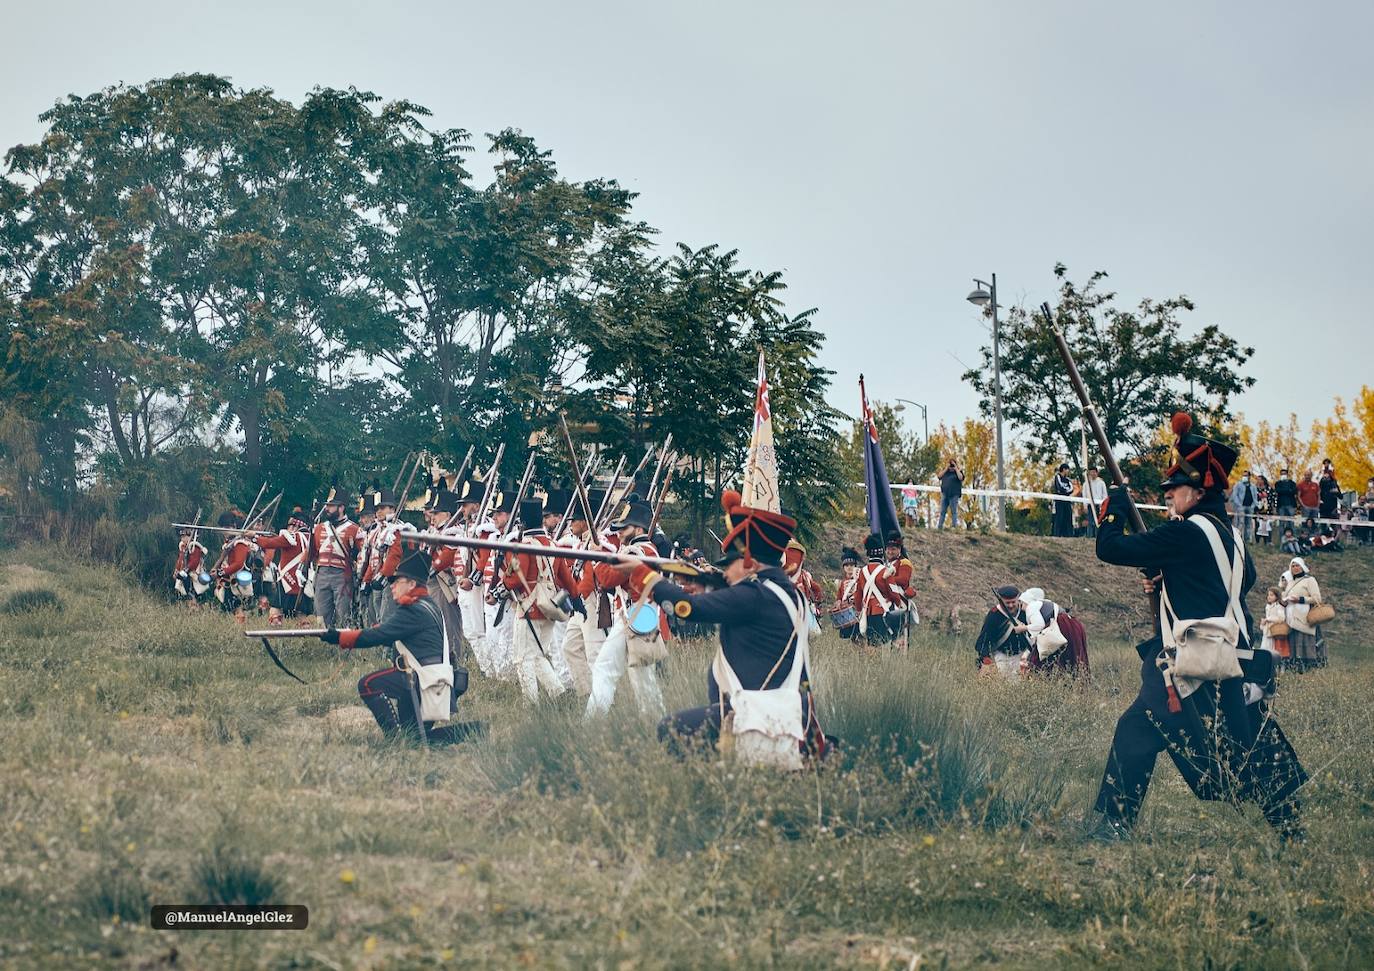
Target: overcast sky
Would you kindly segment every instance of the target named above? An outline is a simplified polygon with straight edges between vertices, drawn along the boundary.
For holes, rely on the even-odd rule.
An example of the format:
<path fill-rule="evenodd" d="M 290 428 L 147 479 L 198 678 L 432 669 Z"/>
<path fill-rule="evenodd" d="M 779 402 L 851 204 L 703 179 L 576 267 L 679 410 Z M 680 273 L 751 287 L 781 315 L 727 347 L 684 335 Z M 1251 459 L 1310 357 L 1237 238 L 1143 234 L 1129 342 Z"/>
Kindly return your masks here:
<path fill-rule="evenodd" d="M 1371 228 L 1374 223 L 1374 3 L 1166 2 L 731 3 L 423 2 L 94 2 L 22 5 L 4 0 L 7 40 L 0 64 L 0 146 L 32 141 L 42 132 L 36 116 L 62 95 L 190 71 L 216 72 L 295 100 L 315 85 L 362 88 L 431 107 L 434 125 L 486 132 L 517 126 L 552 151 L 567 178 L 613 177 L 641 194 L 635 209 L 671 241 L 738 247 L 745 266 L 785 270 L 790 310 L 819 307 L 826 365 L 837 371 L 831 403 L 853 415 L 861 370 L 875 399 L 909 398 L 929 405 L 932 426 L 974 413 L 977 398 L 958 378 L 987 336 L 966 296 L 975 277 L 997 272 L 1001 302 L 1035 304 L 1054 295 L 1053 263 L 1064 261 L 1076 280 L 1100 268 L 1126 301 L 1185 293 L 1197 303 L 1189 328 L 1215 323 L 1257 351 L 1251 371 L 1259 382 L 1239 403 L 1250 418 L 1311 417 L 1373 382 Z"/>

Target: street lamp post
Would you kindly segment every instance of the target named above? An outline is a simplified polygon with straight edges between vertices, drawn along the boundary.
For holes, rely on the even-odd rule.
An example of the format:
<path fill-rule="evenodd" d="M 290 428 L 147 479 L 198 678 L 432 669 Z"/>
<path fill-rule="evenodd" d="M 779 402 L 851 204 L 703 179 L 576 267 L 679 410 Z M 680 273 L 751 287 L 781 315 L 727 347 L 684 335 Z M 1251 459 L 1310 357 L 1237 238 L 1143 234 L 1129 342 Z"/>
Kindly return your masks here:
<path fill-rule="evenodd" d="M 976 289 L 968 295 L 967 301 L 981 307 L 991 305 L 992 318 L 996 454 L 996 465 L 998 494 L 998 525 L 1000 530 L 1006 531 L 1005 498 L 1003 494 L 1005 490 L 1002 407 L 1000 368 L 1000 332 L 996 294 L 996 276 L 992 273 L 990 284 L 975 278 Z"/>
<path fill-rule="evenodd" d="M 929 442 L 928 415 L 927 406 L 908 399 L 897 398 L 894 410 L 900 412 L 905 410 L 905 403 L 921 409 L 923 418 L 924 444 L 928 446 Z M 929 529 L 931 519 L 930 510 L 929 495 L 923 493 L 926 525 Z"/>
<path fill-rule="evenodd" d="M 907 399 L 897 398 L 893 400 L 900 402 L 894 407 L 894 411 L 900 412 L 905 410 L 904 403 L 921 409 L 923 418 L 924 437 L 924 441 L 927 445 L 929 441 L 928 420 L 928 411 L 927 406 Z"/>

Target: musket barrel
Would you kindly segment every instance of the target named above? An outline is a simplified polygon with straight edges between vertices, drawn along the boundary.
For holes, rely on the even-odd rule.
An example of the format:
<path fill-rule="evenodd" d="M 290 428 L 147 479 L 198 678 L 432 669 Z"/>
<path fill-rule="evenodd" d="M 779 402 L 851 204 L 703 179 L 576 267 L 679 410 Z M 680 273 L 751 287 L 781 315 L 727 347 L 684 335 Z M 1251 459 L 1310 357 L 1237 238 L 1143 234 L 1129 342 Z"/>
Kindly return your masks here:
<path fill-rule="evenodd" d="M 327 628 L 311 629 L 296 629 L 274 628 L 265 630 L 247 630 L 243 632 L 244 636 L 250 638 L 294 638 L 319 637 L 327 632 Z"/>

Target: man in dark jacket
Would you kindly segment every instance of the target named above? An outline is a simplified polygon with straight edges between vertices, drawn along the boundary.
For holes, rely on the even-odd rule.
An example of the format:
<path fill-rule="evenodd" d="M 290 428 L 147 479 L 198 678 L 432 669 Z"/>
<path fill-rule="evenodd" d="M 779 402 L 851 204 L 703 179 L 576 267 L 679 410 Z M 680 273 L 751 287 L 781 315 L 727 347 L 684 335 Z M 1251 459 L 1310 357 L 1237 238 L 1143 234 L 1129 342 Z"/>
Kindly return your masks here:
<path fill-rule="evenodd" d="M 1007 585 L 994 590 L 999 603 L 988 612 L 975 644 L 975 649 L 980 673 L 999 672 L 1008 678 L 1018 676 L 1021 655 L 1029 646 L 1025 633 L 1024 606 L 1020 599 L 1021 592 L 1016 586 Z"/>
<path fill-rule="evenodd" d="M 451 661 L 455 646 L 452 639 L 458 634 L 446 632 L 439 610 L 429 597 L 426 582 L 430 574 L 430 556 L 417 549 L 402 559 L 387 589 L 396 606 L 383 623 L 369 629 L 330 629 L 320 638 L 345 650 L 363 649 L 400 642 L 420 665 L 441 664 L 447 652 Z M 366 675 L 358 683 L 359 694 L 386 736 L 406 735 L 419 738 L 422 729 L 415 703 L 417 696 L 410 673 L 394 664 Z M 422 731 L 430 742 L 457 741 L 471 733 L 472 726 L 452 725 L 443 730 L 435 730 L 426 722 Z M 454 696 L 450 704 L 450 713 L 456 711 L 456 699 L 466 690 L 467 678 L 464 669 L 454 668 Z"/>
<path fill-rule="evenodd" d="M 959 525 L 958 514 L 958 508 L 962 494 L 963 474 L 955 460 L 950 459 L 945 469 L 940 476 L 941 499 L 938 528 L 943 529 L 947 513 L 952 514 L 952 524 L 956 529 Z"/>
<path fill-rule="evenodd" d="M 721 652 L 744 690 L 777 689 L 785 684 L 796 656 L 796 628 L 793 617 L 773 589 L 780 590 L 801 611 L 805 602 L 781 567 L 784 552 L 797 524 L 784 514 L 744 507 L 738 492 L 728 491 L 721 497 L 731 527 L 722 541 L 724 557 L 715 564 L 723 571 L 726 587 L 701 593 L 691 593 L 641 565 L 635 569 L 656 602 L 666 605 L 679 617 L 719 625 Z M 680 711 L 660 721 L 659 738 L 676 746 L 687 738 L 713 743 L 719 736 L 723 715 L 730 710 L 728 697 L 724 701 L 713 669 L 707 674 L 708 705 Z M 826 744 L 812 708 L 807 672 L 803 669 L 798 697 L 808 749 L 814 754 L 823 754 Z"/>
<path fill-rule="evenodd" d="M 1065 500 L 1053 500 L 1052 535 L 1059 537 L 1070 537 L 1074 535 L 1073 522 L 1073 503 Z M 1073 497 L 1075 490 L 1075 483 L 1069 475 L 1070 467 L 1067 463 L 1061 463 L 1051 481 L 1051 492 L 1056 496 Z"/>
<path fill-rule="evenodd" d="M 1289 469 L 1283 468 L 1275 484 L 1274 489 L 1276 501 L 1276 512 L 1278 516 L 1292 516 L 1296 514 L 1298 502 L 1298 483 L 1291 477 Z"/>
<path fill-rule="evenodd" d="M 1244 609 L 1244 596 L 1256 580 L 1254 566 L 1242 547 L 1243 574 L 1238 607 L 1243 618 L 1236 650 L 1242 677 L 1196 682 L 1170 675 L 1175 653 L 1157 636 L 1137 646 L 1142 662 L 1140 694 L 1118 721 L 1095 809 L 1104 815 L 1098 835 L 1112 839 L 1128 833 L 1141 808 L 1159 753 L 1167 751 L 1198 798 L 1258 802 L 1267 820 L 1286 838 L 1300 835 L 1297 790 L 1308 778 L 1265 702 L 1274 690 L 1272 653 L 1254 650 L 1247 635 L 1253 623 Z M 1097 540 L 1097 555 L 1106 562 L 1143 568 L 1147 590 L 1163 590 L 1173 615 L 1161 610 L 1161 622 L 1233 616 L 1235 609 L 1208 535 L 1208 524 L 1221 543 L 1227 562 L 1234 562 L 1236 541 L 1225 507 L 1226 483 L 1237 456 L 1230 447 L 1191 434 L 1191 418 L 1179 413 L 1172 422 L 1177 439 L 1177 462 L 1167 470 L 1162 484 L 1171 520 L 1142 534 L 1126 535 L 1131 500 L 1122 487 L 1112 489 Z"/>

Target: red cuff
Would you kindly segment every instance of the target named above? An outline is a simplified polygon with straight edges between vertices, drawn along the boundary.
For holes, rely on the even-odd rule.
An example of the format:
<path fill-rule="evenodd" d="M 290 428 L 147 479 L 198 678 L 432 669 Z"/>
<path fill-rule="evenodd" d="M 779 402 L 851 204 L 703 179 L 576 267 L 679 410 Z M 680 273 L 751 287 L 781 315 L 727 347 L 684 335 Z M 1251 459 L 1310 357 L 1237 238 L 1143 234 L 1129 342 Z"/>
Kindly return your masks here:
<path fill-rule="evenodd" d="M 342 650 L 351 650 L 355 648 L 358 639 L 362 630 L 354 629 L 348 629 L 339 631 L 339 645 Z"/>

